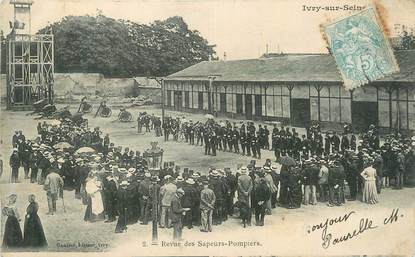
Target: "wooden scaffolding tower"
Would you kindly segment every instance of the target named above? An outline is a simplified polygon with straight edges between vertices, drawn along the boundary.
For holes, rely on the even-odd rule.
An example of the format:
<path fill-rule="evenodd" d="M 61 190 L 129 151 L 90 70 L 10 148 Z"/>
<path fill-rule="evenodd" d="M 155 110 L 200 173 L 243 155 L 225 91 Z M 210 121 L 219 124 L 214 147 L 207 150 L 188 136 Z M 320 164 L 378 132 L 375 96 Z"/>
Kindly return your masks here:
<path fill-rule="evenodd" d="M 49 104 L 53 103 L 54 46 L 53 41 L 53 36 L 51 31 L 47 34 L 31 34 L 30 27 L 31 18 L 30 10 L 33 0 L 10 0 L 10 4 L 14 5 L 14 21 L 10 22 L 11 31 L 6 39 L 7 49 L 6 47 L 7 63 L 6 67 L 7 71 L 7 108 L 13 110 L 32 110 L 34 102 L 45 99 Z"/>

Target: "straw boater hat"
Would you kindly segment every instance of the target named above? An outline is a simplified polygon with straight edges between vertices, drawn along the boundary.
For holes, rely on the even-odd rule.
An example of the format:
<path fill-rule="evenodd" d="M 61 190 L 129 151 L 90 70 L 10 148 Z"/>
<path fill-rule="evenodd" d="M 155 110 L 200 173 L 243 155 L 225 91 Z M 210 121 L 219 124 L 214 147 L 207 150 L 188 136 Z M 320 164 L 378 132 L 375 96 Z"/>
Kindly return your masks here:
<path fill-rule="evenodd" d="M 179 176 L 176 178 L 176 182 L 183 182 L 184 180 L 182 176 Z"/>
<path fill-rule="evenodd" d="M 121 173 L 126 173 L 127 172 L 126 168 L 118 168 L 118 171 Z"/>
<path fill-rule="evenodd" d="M 151 179 L 152 182 L 159 182 L 160 180 L 158 176 L 152 176 Z"/>
<path fill-rule="evenodd" d="M 172 178 L 172 176 L 170 175 L 166 175 L 165 177 L 164 175 L 164 180 L 167 180 Z"/>
<path fill-rule="evenodd" d="M 264 166 L 263 169 L 265 172 L 271 172 L 272 171 L 270 167 L 268 166 Z"/>
<path fill-rule="evenodd" d="M 215 177 L 219 176 L 219 174 L 217 170 L 212 170 L 210 175 Z"/>
<path fill-rule="evenodd" d="M 123 186 L 128 186 L 130 183 L 126 180 L 124 180 L 118 185 Z"/>
<path fill-rule="evenodd" d="M 186 183 L 191 185 L 195 184 L 195 182 L 192 178 L 188 178 L 186 181 Z"/>
<path fill-rule="evenodd" d="M 144 176 L 147 178 L 150 178 L 151 176 L 152 175 L 148 172 L 145 172 Z"/>
<path fill-rule="evenodd" d="M 247 167 L 245 166 L 243 166 L 240 168 L 241 174 L 246 174 L 247 172 Z"/>

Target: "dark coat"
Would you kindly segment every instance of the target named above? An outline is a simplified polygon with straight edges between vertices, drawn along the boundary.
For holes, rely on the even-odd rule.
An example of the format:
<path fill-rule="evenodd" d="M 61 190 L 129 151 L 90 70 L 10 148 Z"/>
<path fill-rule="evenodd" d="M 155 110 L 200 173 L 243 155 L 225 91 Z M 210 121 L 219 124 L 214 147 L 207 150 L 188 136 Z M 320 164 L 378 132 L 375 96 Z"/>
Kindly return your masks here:
<path fill-rule="evenodd" d="M 4 207 L 2 211 L 3 212 L 3 216 L 7 216 L 7 219 L 5 223 L 5 227 L 4 231 L 2 248 L 4 249 L 8 248 L 21 247 L 23 244 L 23 238 L 22 233 L 18 219 L 17 215 L 16 214 L 15 209 L 7 207 Z"/>
<path fill-rule="evenodd" d="M 14 168 L 19 168 L 20 166 L 20 160 L 18 154 L 13 153 L 10 157 L 10 166 Z"/>
<path fill-rule="evenodd" d="M 209 187 L 214 191 L 216 198 L 217 201 L 224 200 L 227 192 L 226 187 L 226 186 L 221 179 L 214 177 L 213 176 L 210 180 L 210 184 Z"/>
<path fill-rule="evenodd" d="M 271 193 L 270 189 L 264 179 L 261 179 L 260 183 L 255 187 L 254 196 L 254 200 L 255 198 L 254 204 L 257 205 L 259 201 L 263 201 L 264 202 L 270 199 Z"/>
<path fill-rule="evenodd" d="M 175 194 L 172 199 L 171 206 L 171 212 L 172 210 L 171 219 L 172 223 L 176 223 L 181 222 L 182 218 L 183 209 L 181 203 L 180 198 Z"/>
<path fill-rule="evenodd" d="M 181 199 L 182 206 L 186 208 L 189 208 L 193 206 L 196 200 L 197 196 L 196 190 L 195 189 L 193 185 L 188 185 L 190 184 L 185 183 L 182 188 L 185 193 L 183 197 Z"/>
<path fill-rule="evenodd" d="M 344 150 L 349 149 L 350 143 L 349 145 L 349 140 L 347 136 L 343 136 L 341 140 L 341 149 Z"/>
<path fill-rule="evenodd" d="M 24 246 L 33 248 L 36 247 L 47 247 L 47 242 L 41 221 L 37 213 L 38 211 L 38 204 L 35 202 L 31 202 L 28 206 L 26 210 L 26 216 L 24 226 Z"/>
<path fill-rule="evenodd" d="M 344 182 L 345 176 L 345 174 L 344 169 L 342 165 L 334 165 L 329 167 L 329 174 L 328 181 L 329 185 L 333 186 L 337 185 L 342 186 Z"/>
<path fill-rule="evenodd" d="M 118 191 L 117 192 L 117 207 L 119 215 L 115 230 L 116 234 L 118 232 L 122 232 L 126 227 L 129 219 L 128 214 L 129 214 L 127 209 L 128 207 L 128 193 L 126 189 L 121 187 L 120 187 Z"/>
<path fill-rule="evenodd" d="M 304 185 L 318 185 L 319 177 L 319 168 L 315 165 L 311 165 L 307 167 L 306 167 L 303 174 L 304 178 Z"/>

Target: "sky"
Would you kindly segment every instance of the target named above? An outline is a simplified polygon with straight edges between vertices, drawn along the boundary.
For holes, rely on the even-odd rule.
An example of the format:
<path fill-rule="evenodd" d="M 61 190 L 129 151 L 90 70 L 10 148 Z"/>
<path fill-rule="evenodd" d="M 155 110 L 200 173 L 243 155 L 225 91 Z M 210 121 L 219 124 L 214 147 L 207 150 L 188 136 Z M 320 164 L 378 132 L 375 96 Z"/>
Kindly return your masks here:
<path fill-rule="evenodd" d="M 326 52 L 326 44 L 320 32 L 320 24 L 342 17 L 354 12 L 349 10 L 328 11 L 312 9 L 313 6 L 325 7 L 330 6 L 348 7 L 359 6 L 363 7 L 372 2 L 368 0 L 153 0 L 33 0 L 31 28 L 33 33 L 50 22 L 55 22 L 68 15 L 95 15 L 99 9 L 104 15 L 118 19 L 127 19 L 140 23 L 149 23 L 155 20 L 162 20 L 174 15 L 182 16 L 191 29 L 198 30 L 210 43 L 216 45 L 217 55 L 222 59 L 225 51 L 227 60 L 256 58 L 265 52 L 268 44 L 268 52 L 303 53 L 311 53 Z M 395 23 L 415 26 L 415 0 L 380 0 L 375 2 L 382 7 L 381 17 L 384 21 L 387 30 L 392 31 Z M 6 34 L 10 31 L 8 21 L 13 19 L 13 9 L 8 0 L 0 0 L 0 27 Z"/>

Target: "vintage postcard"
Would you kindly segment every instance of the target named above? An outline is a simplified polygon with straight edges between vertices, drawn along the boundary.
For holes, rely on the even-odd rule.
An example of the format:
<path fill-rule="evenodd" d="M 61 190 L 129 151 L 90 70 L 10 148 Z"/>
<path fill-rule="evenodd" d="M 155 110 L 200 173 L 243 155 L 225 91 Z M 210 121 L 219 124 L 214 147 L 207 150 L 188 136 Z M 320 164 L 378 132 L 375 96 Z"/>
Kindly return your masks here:
<path fill-rule="evenodd" d="M 2 0 L 0 8 L 0 256 L 360 256 L 413 256 L 415 252 L 415 49 L 415 0 L 260 0 Z"/>

